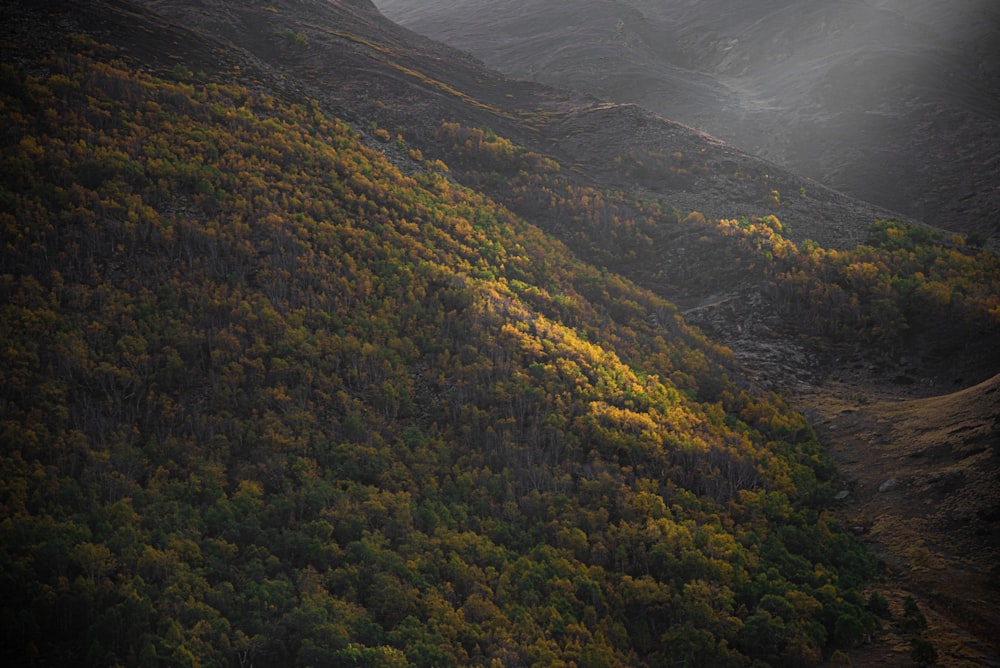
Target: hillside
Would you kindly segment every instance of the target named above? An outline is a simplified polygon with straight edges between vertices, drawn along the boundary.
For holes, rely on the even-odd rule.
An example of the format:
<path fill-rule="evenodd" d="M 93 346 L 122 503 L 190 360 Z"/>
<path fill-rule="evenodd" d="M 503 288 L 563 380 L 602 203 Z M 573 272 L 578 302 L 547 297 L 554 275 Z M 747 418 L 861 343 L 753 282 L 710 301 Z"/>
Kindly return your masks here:
<path fill-rule="evenodd" d="M 817 431 L 847 481 L 841 516 L 855 531 L 862 532 L 892 573 L 884 592 L 891 599 L 894 591 L 909 590 L 927 604 L 929 634 L 939 649 L 942 665 L 988 665 L 992 650 L 974 638 L 990 641 L 1000 624 L 1000 606 L 995 595 L 1000 557 L 1000 542 L 992 526 L 1000 513 L 997 473 L 1000 468 L 1000 378 L 996 377 L 952 394 L 900 402 L 882 399 L 865 403 L 820 393 L 806 397 L 807 415 L 829 417 L 815 421 Z M 897 662 L 908 650 L 906 638 L 893 637 L 865 657 L 869 662 Z M 955 632 L 955 620 L 962 620 L 967 632 Z"/>
<path fill-rule="evenodd" d="M 481 0 L 377 0 L 380 10 L 405 26 L 469 52 L 508 75 L 590 92 L 611 101 L 636 103 L 669 118 L 681 121 L 817 181 L 925 222 L 997 239 L 997 170 L 1000 87 L 1000 16 L 993 5 L 972 0 L 945 3 L 907 0 L 845 2 L 776 0 L 735 6 L 725 1 L 588 0 L 574 3 L 488 2 Z"/>
<path fill-rule="evenodd" d="M 839 521 L 841 476 L 789 390 L 837 381 L 926 394 L 996 373 L 1000 275 L 996 257 L 966 239 L 900 221 L 874 222 L 876 210 L 644 110 L 503 79 L 469 58 L 385 22 L 369 2 L 4 2 L 2 92 L 0 366 L 0 600 L 7 664 L 184 665 L 804 665 L 842 657 L 884 626 L 905 643 L 928 640 L 871 593 L 881 570 L 875 556 Z M 807 364 L 754 355 L 794 349 Z"/>
<path fill-rule="evenodd" d="M 146 27 L 135 28 L 138 17 L 117 7 L 53 0 L 49 11 L 72 27 L 106 37 L 136 55 L 145 65 L 169 71 L 182 60 L 194 71 L 235 73 L 251 87 L 291 100 L 307 97 L 366 132 L 373 122 L 432 156 L 446 161 L 452 146 L 434 142 L 443 122 L 457 123 L 470 128 L 485 128 L 518 146 L 553 158 L 566 167 L 561 176 L 583 185 L 629 192 L 640 186 L 646 199 L 659 199 L 684 213 L 696 209 L 710 217 L 768 215 L 774 211 L 766 196 L 775 188 L 785 195 L 781 214 L 796 242 L 811 238 L 827 248 L 850 248 L 863 241 L 874 217 L 899 217 L 893 212 L 847 196 L 736 149 L 698 131 L 635 106 L 612 104 L 572 91 L 560 91 L 527 82 L 508 79 L 460 52 L 422 37 L 386 20 L 370 2 L 307 2 L 301 5 L 219 3 L 215 12 L 189 2 L 142 2 L 143 7 L 161 14 Z M 643 179 L 619 166 L 624 162 L 646 165 Z M 679 180 L 670 169 L 686 168 L 687 174 Z M 677 153 L 684 165 L 671 164 Z"/>
<path fill-rule="evenodd" d="M 151 77 L 112 59 L 113 49 L 71 36 L 71 52 L 41 60 L 42 78 L 5 69 L 4 252 L 4 653 L 15 663 L 84 660 L 93 663 L 444 665 L 568 661 L 625 665 L 689 658 L 740 665 L 751 657 L 812 660 L 830 643 L 849 643 L 875 621 L 856 588 L 873 568 L 858 544 L 821 517 L 832 471 L 805 422 L 776 398 L 747 395 L 729 375 L 727 354 L 684 325 L 663 300 L 573 259 L 565 249 L 490 201 L 429 170 L 405 176 L 314 105 L 289 105 L 231 83 L 170 81 Z"/>

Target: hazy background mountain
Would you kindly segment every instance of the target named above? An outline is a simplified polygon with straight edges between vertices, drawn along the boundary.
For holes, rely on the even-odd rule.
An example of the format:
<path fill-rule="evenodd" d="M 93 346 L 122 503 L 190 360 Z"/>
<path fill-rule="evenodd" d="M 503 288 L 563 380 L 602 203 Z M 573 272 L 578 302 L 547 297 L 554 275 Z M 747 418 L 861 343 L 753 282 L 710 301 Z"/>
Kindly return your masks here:
<path fill-rule="evenodd" d="M 457 0 L 377 0 L 376 4 L 389 17 L 414 30 L 467 51 L 509 75 L 592 92 L 610 100 L 634 102 L 863 199 L 948 228 L 995 237 L 999 231 L 996 215 L 1000 202 L 1000 5 L 979 0 L 948 2 L 888 0 L 849 2 L 819 0 L 734 3 L 721 0 L 583 0 L 572 2 Z"/>

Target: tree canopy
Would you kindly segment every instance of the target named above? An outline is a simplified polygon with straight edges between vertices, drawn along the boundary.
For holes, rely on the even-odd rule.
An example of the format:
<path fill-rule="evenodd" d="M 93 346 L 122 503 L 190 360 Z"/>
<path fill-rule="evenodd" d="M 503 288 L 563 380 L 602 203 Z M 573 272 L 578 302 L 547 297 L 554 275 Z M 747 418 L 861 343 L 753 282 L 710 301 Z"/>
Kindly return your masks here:
<path fill-rule="evenodd" d="M 686 325 L 673 305 L 613 273 L 580 261 L 566 247 L 486 196 L 456 184 L 436 160 L 405 175 L 347 125 L 319 110 L 179 69 L 174 77 L 155 77 L 114 58 L 114 49 L 78 36 L 70 53 L 55 54 L 32 71 L 0 65 L 3 152 L 0 156 L 0 327 L 4 353 L 0 361 L 0 614 L 4 656 L 16 664 L 304 666 L 581 665 L 803 665 L 875 627 L 860 586 L 874 573 L 874 559 L 827 516 L 834 470 L 805 419 L 779 397 L 754 391 L 736 372 L 729 352 Z M 508 168 L 552 175 L 559 166 L 484 132 L 468 134 L 468 150 L 493 150 Z M 569 193 L 581 212 L 601 210 L 588 193 Z M 656 219 L 647 216 L 630 227 L 652 230 Z"/>

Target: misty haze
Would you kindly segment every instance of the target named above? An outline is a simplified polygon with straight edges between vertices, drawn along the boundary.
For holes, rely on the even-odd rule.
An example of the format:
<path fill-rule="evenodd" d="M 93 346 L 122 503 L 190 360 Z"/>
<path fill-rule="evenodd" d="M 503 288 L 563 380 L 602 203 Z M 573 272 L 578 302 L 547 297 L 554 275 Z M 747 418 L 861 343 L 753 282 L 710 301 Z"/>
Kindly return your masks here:
<path fill-rule="evenodd" d="M 1000 4 L 986 0 L 868 0 L 848 2 L 826 0 L 742 2 L 723 0 L 581 0 L 570 2 L 519 0 L 377 0 L 376 4 L 389 17 L 418 32 L 468 51 L 505 74 L 591 92 L 608 100 L 634 102 L 836 188 L 933 225 L 996 238 L 1000 232 L 1000 80 Z"/>

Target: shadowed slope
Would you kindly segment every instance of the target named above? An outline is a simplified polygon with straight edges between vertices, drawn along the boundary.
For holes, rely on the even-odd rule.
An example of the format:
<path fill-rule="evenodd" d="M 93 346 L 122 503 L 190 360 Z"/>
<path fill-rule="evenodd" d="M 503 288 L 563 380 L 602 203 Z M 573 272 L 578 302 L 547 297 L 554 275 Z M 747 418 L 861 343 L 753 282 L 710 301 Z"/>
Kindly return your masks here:
<path fill-rule="evenodd" d="M 890 568 L 892 580 L 913 592 L 928 612 L 931 633 L 945 666 L 977 664 L 989 656 L 996 660 L 998 647 L 994 633 L 1000 624 L 997 590 L 1000 577 L 1000 376 L 956 393 L 908 401 L 885 399 L 860 405 L 845 392 L 806 396 L 801 403 L 829 418 L 816 423 L 817 432 L 845 476 L 849 493 L 840 512 L 847 522 L 861 530 Z M 909 647 L 894 652 L 894 665 L 907 665 Z M 972 633 L 978 640 L 956 631 L 956 627 Z"/>

